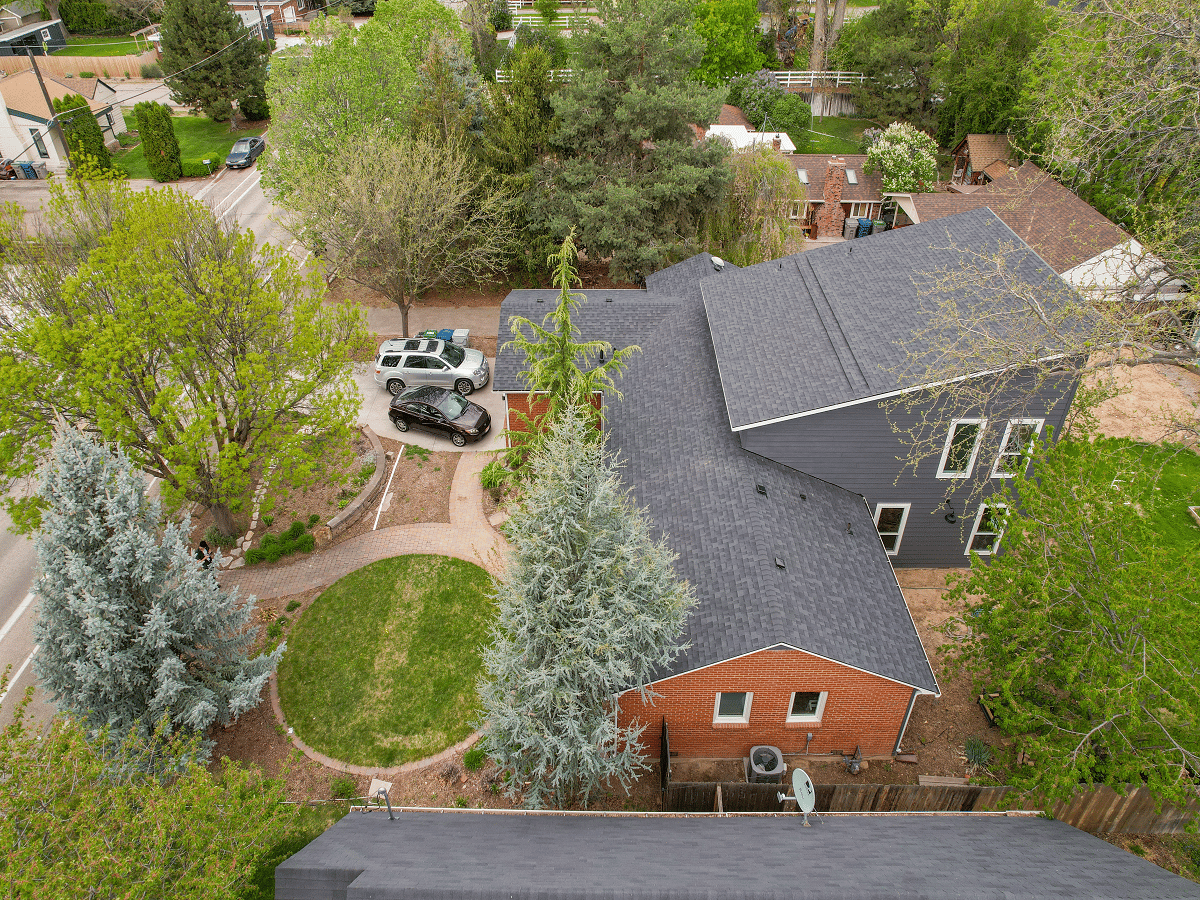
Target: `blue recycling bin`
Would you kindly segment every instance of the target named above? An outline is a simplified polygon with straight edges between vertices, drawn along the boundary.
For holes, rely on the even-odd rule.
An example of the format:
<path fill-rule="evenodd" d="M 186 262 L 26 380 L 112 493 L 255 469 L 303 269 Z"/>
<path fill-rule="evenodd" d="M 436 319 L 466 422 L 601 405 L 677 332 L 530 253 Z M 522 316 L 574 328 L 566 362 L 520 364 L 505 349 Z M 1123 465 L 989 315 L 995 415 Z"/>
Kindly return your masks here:
<path fill-rule="evenodd" d="M 872 226 L 872 220 L 868 218 L 857 218 L 858 225 L 856 234 L 856 238 L 859 238 L 867 236 L 871 234 Z"/>

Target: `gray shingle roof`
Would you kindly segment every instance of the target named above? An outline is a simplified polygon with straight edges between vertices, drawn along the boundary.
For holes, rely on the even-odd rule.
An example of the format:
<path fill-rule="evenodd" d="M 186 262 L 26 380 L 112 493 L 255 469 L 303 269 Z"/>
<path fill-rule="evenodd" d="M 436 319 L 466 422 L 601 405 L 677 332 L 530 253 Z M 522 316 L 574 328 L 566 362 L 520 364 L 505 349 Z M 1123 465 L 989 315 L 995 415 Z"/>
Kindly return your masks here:
<path fill-rule="evenodd" d="M 572 322 L 579 330 L 581 340 L 606 340 L 618 349 L 638 344 L 645 335 L 652 331 L 675 305 L 675 301 L 649 295 L 643 290 L 595 289 L 577 292 L 586 298 L 572 316 Z M 501 303 L 499 343 L 493 379 L 494 389 L 500 391 L 524 391 L 529 388 L 519 377 L 525 362 L 520 353 L 505 346 L 511 335 L 509 321 L 512 316 L 520 316 L 540 324 L 556 306 L 560 292 L 556 290 L 518 290 L 510 293 Z"/>
<path fill-rule="evenodd" d="M 535 898 L 697 900 L 814 900 L 818 898 L 958 900 L 1058 898 L 1169 900 L 1200 897 L 1200 886 L 1061 822 L 1031 817 L 975 816 L 828 816 L 806 829 L 797 817 L 671 817 L 515 815 L 490 813 L 401 811 L 394 822 L 381 813 L 347 815 L 276 869 L 276 900 L 428 900 L 432 898 Z"/>
<path fill-rule="evenodd" d="M 680 304 L 641 345 L 644 352 L 635 357 L 619 384 L 624 399 L 605 405 L 609 445 L 625 459 L 624 481 L 678 556 L 677 571 L 694 586 L 699 602 L 687 625 L 685 638 L 692 646 L 674 663 L 672 675 L 784 643 L 930 692 L 939 690 L 863 497 L 745 451 L 726 423 L 720 383 L 706 316 L 698 301 L 680 298 Z M 684 269 L 647 282 L 683 289 Z M 731 276 L 725 273 L 703 283 L 716 284 Z M 768 490 L 765 497 L 756 492 L 759 483 Z"/>
<path fill-rule="evenodd" d="M 702 291 L 711 325 L 731 427 L 737 429 L 778 418 L 869 398 L 920 385 L 918 377 L 901 372 L 907 363 L 906 344 L 929 319 L 917 292 L 917 282 L 940 270 L 962 266 L 962 247 L 983 253 L 996 251 L 1003 241 L 1018 248 L 1008 263 L 1011 272 L 1029 284 L 1059 291 L 1065 286 L 1049 266 L 989 209 L 976 209 L 938 221 L 826 246 L 745 269 L 729 278 L 703 282 Z"/>

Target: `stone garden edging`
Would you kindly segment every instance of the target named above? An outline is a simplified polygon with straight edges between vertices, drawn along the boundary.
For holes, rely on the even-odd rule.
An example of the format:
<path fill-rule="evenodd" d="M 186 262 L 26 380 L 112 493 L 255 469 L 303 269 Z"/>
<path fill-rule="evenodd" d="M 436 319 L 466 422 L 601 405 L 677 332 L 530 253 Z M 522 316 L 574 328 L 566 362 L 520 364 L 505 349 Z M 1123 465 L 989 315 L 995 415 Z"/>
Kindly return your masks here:
<path fill-rule="evenodd" d="M 361 430 L 368 439 L 375 455 L 376 465 L 375 471 L 362 491 L 342 510 L 326 524 L 329 529 L 331 538 L 350 527 L 364 510 L 367 505 L 373 501 L 382 488 L 387 467 L 387 460 L 380 439 L 368 425 L 360 425 Z"/>
<path fill-rule="evenodd" d="M 345 773 L 375 777 L 384 775 L 395 776 L 423 769 L 447 760 L 470 747 L 482 737 L 482 733 L 478 732 L 430 757 L 408 762 L 393 768 L 383 768 L 379 766 L 363 766 L 344 762 L 323 754 L 306 744 L 293 730 L 288 727 L 281 707 L 276 674 L 272 673 L 269 680 L 271 705 L 276 721 L 285 728 L 292 744 L 310 759 L 326 767 Z"/>

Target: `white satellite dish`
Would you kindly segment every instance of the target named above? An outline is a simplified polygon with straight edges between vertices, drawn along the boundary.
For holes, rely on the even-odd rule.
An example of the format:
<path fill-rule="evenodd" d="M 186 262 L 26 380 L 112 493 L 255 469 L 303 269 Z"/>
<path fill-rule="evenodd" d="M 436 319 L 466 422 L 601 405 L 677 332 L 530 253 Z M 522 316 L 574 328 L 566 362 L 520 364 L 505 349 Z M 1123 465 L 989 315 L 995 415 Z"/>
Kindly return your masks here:
<path fill-rule="evenodd" d="M 815 788 L 811 779 L 805 771 L 799 768 L 793 768 L 793 774 L 792 779 L 794 796 L 798 808 L 804 815 L 804 826 L 809 828 L 808 815 L 814 811 L 816 797 Z M 778 796 L 781 803 L 787 796 L 780 792 Z"/>

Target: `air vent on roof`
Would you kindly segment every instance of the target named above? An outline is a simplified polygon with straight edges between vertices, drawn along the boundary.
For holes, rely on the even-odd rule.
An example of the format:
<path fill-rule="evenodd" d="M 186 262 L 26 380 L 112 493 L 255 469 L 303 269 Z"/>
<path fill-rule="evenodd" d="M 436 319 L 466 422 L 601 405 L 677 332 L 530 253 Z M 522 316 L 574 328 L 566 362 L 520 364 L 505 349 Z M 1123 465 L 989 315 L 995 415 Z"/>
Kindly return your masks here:
<path fill-rule="evenodd" d="M 846 531 L 847 534 L 852 536 L 853 534 L 852 527 L 852 523 L 847 522 Z"/>
<path fill-rule="evenodd" d="M 807 499 L 806 494 L 802 493 L 800 495 L 800 499 L 806 501 Z"/>
<path fill-rule="evenodd" d="M 776 556 L 775 561 L 776 567 L 784 571 L 786 568 L 784 561 L 780 558 Z"/>
<path fill-rule="evenodd" d="M 544 298 L 540 297 L 536 298 L 536 303 L 542 303 L 544 302 Z"/>
<path fill-rule="evenodd" d="M 606 303 L 612 303 L 614 300 L 610 297 L 606 297 L 605 300 Z"/>
<path fill-rule="evenodd" d="M 848 184 L 858 184 L 857 176 L 855 170 L 847 169 L 846 172 L 846 179 Z"/>
<path fill-rule="evenodd" d="M 767 496 L 767 491 L 765 485 L 761 484 L 756 484 L 756 489 L 757 493 L 762 494 L 760 495 Z"/>
<path fill-rule="evenodd" d="M 725 266 L 725 261 L 717 256 L 711 256 L 711 260 L 714 270 L 718 272 L 722 271 Z"/>

